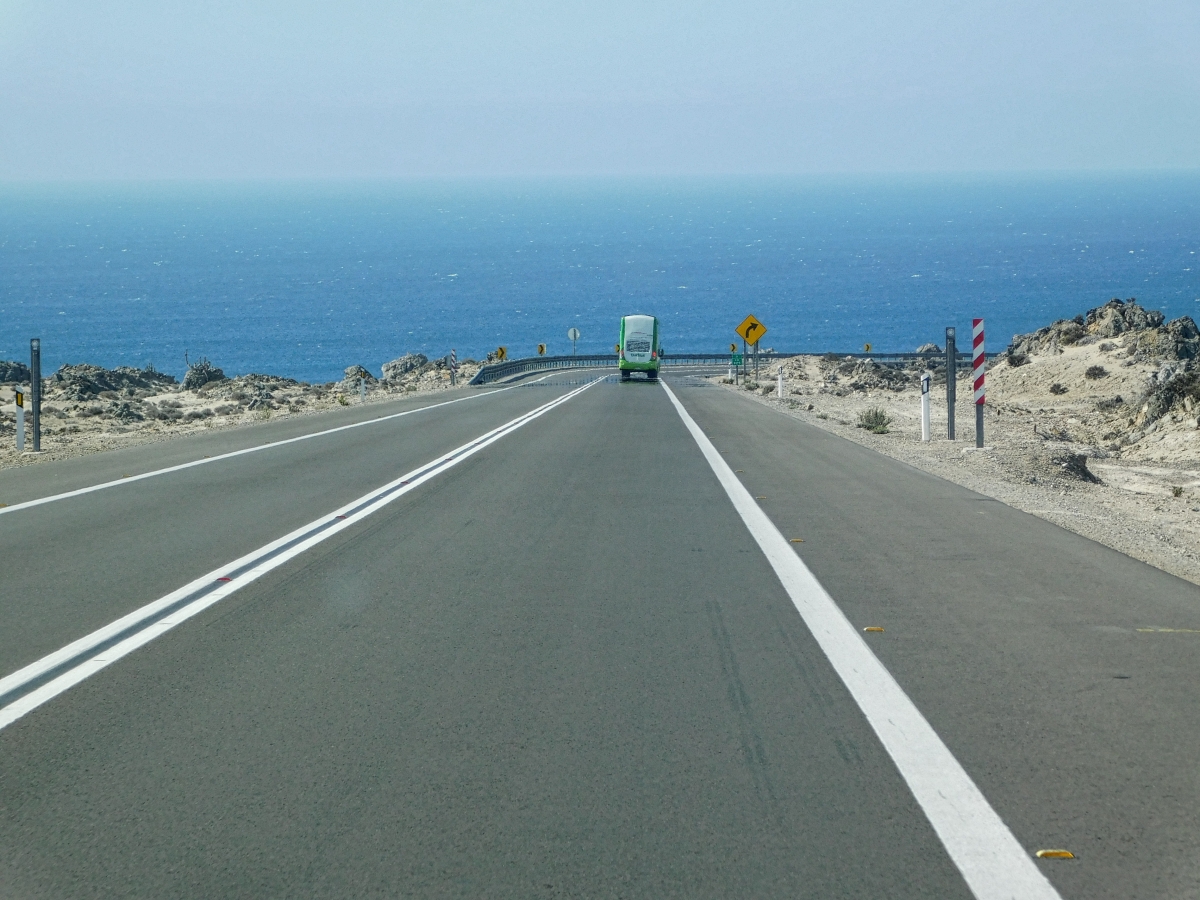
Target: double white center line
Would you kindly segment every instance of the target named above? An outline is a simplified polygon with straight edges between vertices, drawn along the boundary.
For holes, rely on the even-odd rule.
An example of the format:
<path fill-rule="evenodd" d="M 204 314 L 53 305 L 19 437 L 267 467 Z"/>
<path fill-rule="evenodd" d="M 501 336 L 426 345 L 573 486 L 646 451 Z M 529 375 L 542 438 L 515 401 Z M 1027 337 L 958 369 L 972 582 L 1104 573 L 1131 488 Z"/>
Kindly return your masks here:
<path fill-rule="evenodd" d="M 130 653 L 292 559 L 337 534 L 505 436 L 582 393 L 597 382 L 593 381 L 530 411 L 322 517 L 207 574 L 1 679 L 0 684 L 0 729 Z"/>

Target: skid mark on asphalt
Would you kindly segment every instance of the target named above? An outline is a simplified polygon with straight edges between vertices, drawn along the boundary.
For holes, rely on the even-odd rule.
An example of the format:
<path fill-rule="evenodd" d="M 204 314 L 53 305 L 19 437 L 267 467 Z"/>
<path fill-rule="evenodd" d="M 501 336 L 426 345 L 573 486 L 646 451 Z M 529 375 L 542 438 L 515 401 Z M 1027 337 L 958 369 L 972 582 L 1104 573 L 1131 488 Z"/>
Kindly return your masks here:
<path fill-rule="evenodd" d="M 765 813 L 777 824 L 781 821 L 780 811 L 769 773 L 769 765 L 763 740 L 757 729 L 751 705 L 744 686 L 731 638 L 725 623 L 720 604 L 715 601 L 708 601 L 704 604 L 714 642 L 718 650 L 723 679 L 726 686 L 728 700 L 737 721 L 739 741 L 744 762 L 753 784 L 756 796 Z"/>
<path fill-rule="evenodd" d="M 829 710 L 835 706 L 834 699 L 809 661 L 809 656 L 801 646 L 799 639 L 791 626 L 795 623 L 782 621 L 778 611 L 773 611 L 776 619 L 776 628 L 783 646 L 800 682 L 813 700 L 823 709 Z"/>

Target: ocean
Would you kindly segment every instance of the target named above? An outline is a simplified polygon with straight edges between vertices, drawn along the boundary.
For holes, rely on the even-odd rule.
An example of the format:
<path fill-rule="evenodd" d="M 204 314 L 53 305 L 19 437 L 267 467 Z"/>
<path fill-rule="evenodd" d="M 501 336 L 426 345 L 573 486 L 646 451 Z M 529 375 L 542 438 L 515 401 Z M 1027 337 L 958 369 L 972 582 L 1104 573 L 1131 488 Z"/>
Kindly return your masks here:
<path fill-rule="evenodd" d="M 0 185 L 0 359 L 28 360 L 29 338 L 41 337 L 45 372 L 65 363 L 146 366 L 181 376 L 187 358 L 207 357 L 230 375 L 261 371 L 311 381 L 334 381 L 352 363 L 372 369 L 406 352 L 478 358 L 502 344 L 511 357 L 533 355 L 542 341 L 553 354 L 571 353 L 568 328 L 580 329 L 579 353 L 610 352 L 623 313 L 657 314 L 666 352 L 727 350 L 738 322 L 751 313 L 769 328 L 762 345 L 782 351 L 909 351 L 930 340 L 941 344 L 946 325 L 969 335 L 971 317 L 985 318 L 989 350 L 1001 350 L 1013 336 L 1117 298 L 1132 298 L 1171 317 L 1200 313 L 1200 174 L 1066 177 L 747 179 L 49 185 Z"/>

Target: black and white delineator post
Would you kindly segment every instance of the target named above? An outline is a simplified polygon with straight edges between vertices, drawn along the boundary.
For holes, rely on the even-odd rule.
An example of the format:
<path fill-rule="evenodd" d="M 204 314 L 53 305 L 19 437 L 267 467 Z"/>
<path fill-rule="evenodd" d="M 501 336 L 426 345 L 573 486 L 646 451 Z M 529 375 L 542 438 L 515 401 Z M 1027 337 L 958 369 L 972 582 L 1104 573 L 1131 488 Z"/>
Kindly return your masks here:
<path fill-rule="evenodd" d="M 948 420 L 947 429 L 947 436 L 949 440 L 955 440 L 955 405 L 956 401 L 957 357 L 954 327 L 946 327 L 946 353 L 947 407 Z"/>
<path fill-rule="evenodd" d="M 973 380 L 976 427 L 976 448 L 984 448 L 984 420 L 986 357 L 984 347 L 984 319 L 973 319 Z"/>
<path fill-rule="evenodd" d="M 456 377 L 458 365 L 456 355 L 456 350 L 452 348 L 449 357 L 450 379 L 452 386 L 456 385 Z"/>
<path fill-rule="evenodd" d="M 921 441 L 928 442 L 931 436 L 930 415 L 930 389 L 932 377 L 932 372 L 926 370 L 921 377 Z"/>
<path fill-rule="evenodd" d="M 24 452 L 25 438 L 25 424 L 24 393 L 18 389 L 15 396 L 16 408 L 16 449 L 18 453 Z"/>
<path fill-rule="evenodd" d="M 365 403 L 365 381 L 360 375 L 359 380 L 359 386 L 360 404 Z"/>
<path fill-rule="evenodd" d="M 31 340 L 31 391 L 32 413 L 32 440 L 34 452 L 40 452 L 40 417 L 41 395 L 40 355 L 40 339 L 35 338 Z"/>

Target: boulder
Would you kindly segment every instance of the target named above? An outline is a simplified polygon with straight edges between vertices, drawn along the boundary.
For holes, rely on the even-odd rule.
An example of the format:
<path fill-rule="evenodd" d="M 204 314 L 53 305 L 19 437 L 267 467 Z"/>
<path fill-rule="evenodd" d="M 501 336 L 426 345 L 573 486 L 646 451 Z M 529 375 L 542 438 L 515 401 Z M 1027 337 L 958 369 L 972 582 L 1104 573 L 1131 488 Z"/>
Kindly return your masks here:
<path fill-rule="evenodd" d="M 28 383 L 31 377 L 30 369 L 25 364 L 14 361 L 6 361 L 0 360 L 0 383 Z"/>
<path fill-rule="evenodd" d="M 344 371 L 344 375 L 343 382 L 348 383 L 352 382 L 356 384 L 359 379 L 363 380 L 368 385 L 376 383 L 377 379 L 364 367 L 360 365 L 354 365 L 347 367 Z"/>
<path fill-rule="evenodd" d="M 183 382 L 183 388 L 194 391 L 211 382 L 221 381 L 225 379 L 224 371 L 214 365 L 206 358 L 201 358 L 196 364 L 188 363 L 188 369 Z"/>
<path fill-rule="evenodd" d="M 389 362 L 384 363 L 382 369 L 384 383 L 394 383 L 400 380 L 406 374 L 427 364 L 428 360 L 426 355 L 419 354 L 407 354 Z"/>

